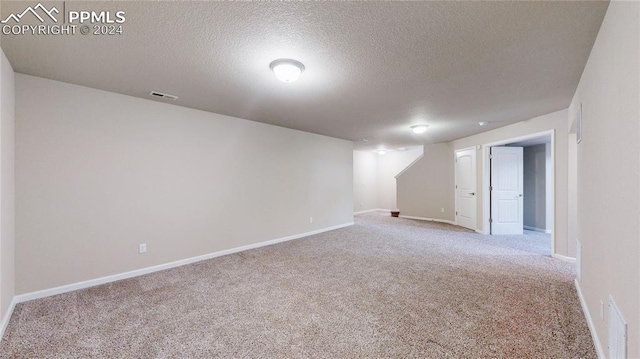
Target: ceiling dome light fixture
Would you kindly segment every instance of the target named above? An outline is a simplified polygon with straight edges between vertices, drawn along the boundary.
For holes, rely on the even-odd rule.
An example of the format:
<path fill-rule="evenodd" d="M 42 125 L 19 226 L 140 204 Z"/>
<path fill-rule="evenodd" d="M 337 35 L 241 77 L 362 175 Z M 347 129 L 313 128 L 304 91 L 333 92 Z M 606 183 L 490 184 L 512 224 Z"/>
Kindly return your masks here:
<path fill-rule="evenodd" d="M 415 126 L 411 126 L 412 131 L 417 134 L 420 134 L 426 132 L 428 126 L 426 125 L 413 125 Z"/>
<path fill-rule="evenodd" d="M 301 73 L 305 70 L 305 66 L 300 62 L 296 60 L 290 59 L 278 59 L 273 61 L 270 65 L 270 69 L 275 73 L 276 78 L 283 82 L 289 83 L 294 82 L 298 79 Z"/>
<path fill-rule="evenodd" d="M 382 155 L 386 154 L 386 150 L 380 150 L 376 152 L 380 155 Z"/>
<path fill-rule="evenodd" d="M 482 121 L 480 122 L 477 123 L 481 126 L 485 126 L 488 125 L 488 122 L 486 121 Z"/>

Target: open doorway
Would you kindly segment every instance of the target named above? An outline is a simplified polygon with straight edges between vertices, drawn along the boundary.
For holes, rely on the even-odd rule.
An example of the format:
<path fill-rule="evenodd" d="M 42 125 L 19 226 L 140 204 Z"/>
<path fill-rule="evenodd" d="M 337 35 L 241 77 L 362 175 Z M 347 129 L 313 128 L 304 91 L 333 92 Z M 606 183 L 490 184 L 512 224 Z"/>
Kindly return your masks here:
<path fill-rule="evenodd" d="M 549 218 L 550 208 L 552 204 L 550 196 L 552 190 L 551 185 L 554 179 L 550 177 L 552 171 L 551 166 L 551 136 L 548 135 L 505 145 L 508 147 L 519 147 L 523 148 L 523 229 L 542 233 L 551 234 L 551 226 L 552 218 Z"/>
<path fill-rule="evenodd" d="M 484 166 L 483 170 L 484 182 L 488 184 L 483 190 L 483 213 L 485 234 L 506 234 L 503 230 L 508 227 L 511 235 L 521 235 L 545 241 L 552 255 L 555 241 L 554 228 L 554 134 L 552 130 L 511 139 L 484 145 Z M 502 167 L 511 167 L 511 173 L 497 171 L 495 164 L 500 165 L 500 160 L 496 160 L 496 155 L 491 155 L 491 151 L 504 155 L 509 163 L 502 162 Z M 500 195 L 508 199 L 502 207 L 496 200 Z M 500 180 L 510 183 L 512 188 L 501 187 Z M 501 223 L 496 220 L 501 220 L 508 225 L 500 227 Z M 505 190 L 500 192 L 495 189 Z"/>

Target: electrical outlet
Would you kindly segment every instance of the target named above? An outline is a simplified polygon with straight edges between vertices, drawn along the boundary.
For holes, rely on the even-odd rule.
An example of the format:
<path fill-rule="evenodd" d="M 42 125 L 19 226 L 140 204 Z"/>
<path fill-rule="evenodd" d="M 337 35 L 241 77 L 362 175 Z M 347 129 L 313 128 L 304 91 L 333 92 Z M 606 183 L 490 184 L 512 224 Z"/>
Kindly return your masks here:
<path fill-rule="evenodd" d="M 445 211 L 445 209 L 443 208 L 441 208 L 441 212 L 444 213 Z"/>
<path fill-rule="evenodd" d="M 313 217 L 310 217 L 309 219 L 309 223 L 313 223 Z"/>
<path fill-rule="evenodd" d="M 147 244 L 145 243 L 141 244 L 139 244 L 139 254 L 142 254 L 147 252 Z"/>
<path fill-rule="evenodd" d="M 604 320 L 604 303 L 601 299 L 600 301 L 600 319 L 603 320 Z"/>

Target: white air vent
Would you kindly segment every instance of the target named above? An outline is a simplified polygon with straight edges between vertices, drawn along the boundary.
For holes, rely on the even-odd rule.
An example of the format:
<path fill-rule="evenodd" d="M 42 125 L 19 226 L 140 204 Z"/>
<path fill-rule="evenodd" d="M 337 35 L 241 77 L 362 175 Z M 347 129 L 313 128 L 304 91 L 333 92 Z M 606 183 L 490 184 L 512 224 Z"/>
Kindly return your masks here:
<path fill-rule="evenodd" d="M 609 336 L 608 340 L 609 358 L 612 359 L 627 359 L 627 326 L 623 318 L 612 297 L 610 295 L 609 300 Z"/>
<path fill-rule="evenodd" d="M 171 100 L 175 100 L 179 98 L 178 97 L 173 95 L 153 91 L 149 93 L 151 94 L 150 95 L 154 97 L 159 98 Z"/>

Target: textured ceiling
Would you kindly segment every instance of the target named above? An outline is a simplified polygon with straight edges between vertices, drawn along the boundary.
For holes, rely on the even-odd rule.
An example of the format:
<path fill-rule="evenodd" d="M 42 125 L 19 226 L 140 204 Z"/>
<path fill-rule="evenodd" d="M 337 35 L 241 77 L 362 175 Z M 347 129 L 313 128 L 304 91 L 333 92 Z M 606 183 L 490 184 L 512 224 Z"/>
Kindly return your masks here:
<path fill-rule="evenodd" d="M 190 2 L 141 2 L 83 3 L 66 1 L 66 8 L 127 11 L 123 36 L 26 36 L 2 35 L 1 44 L 15 71 L 28 74 L 144 98 L 153 90 L 180 96 L 174 104 L 355 141 L 366 138 L 368 142 L 355 142 L 357 149 L 390 148 L 448 141 L 567 107 L 575 90 L 608 5 L 604 2 Z M 269 69 L 269 62 L 282 56 L 302 61 L 307 68 L 297 83 L 289 84 L 278 82 Z M 1 1 L 1 18 L 36 3 Z M 408 130 L 411 125 L 424 123 L 430 126 L 426 134 L 416 135 Z M 478 126 L 478 121 L 490 121 L 487 127 Z"/>

